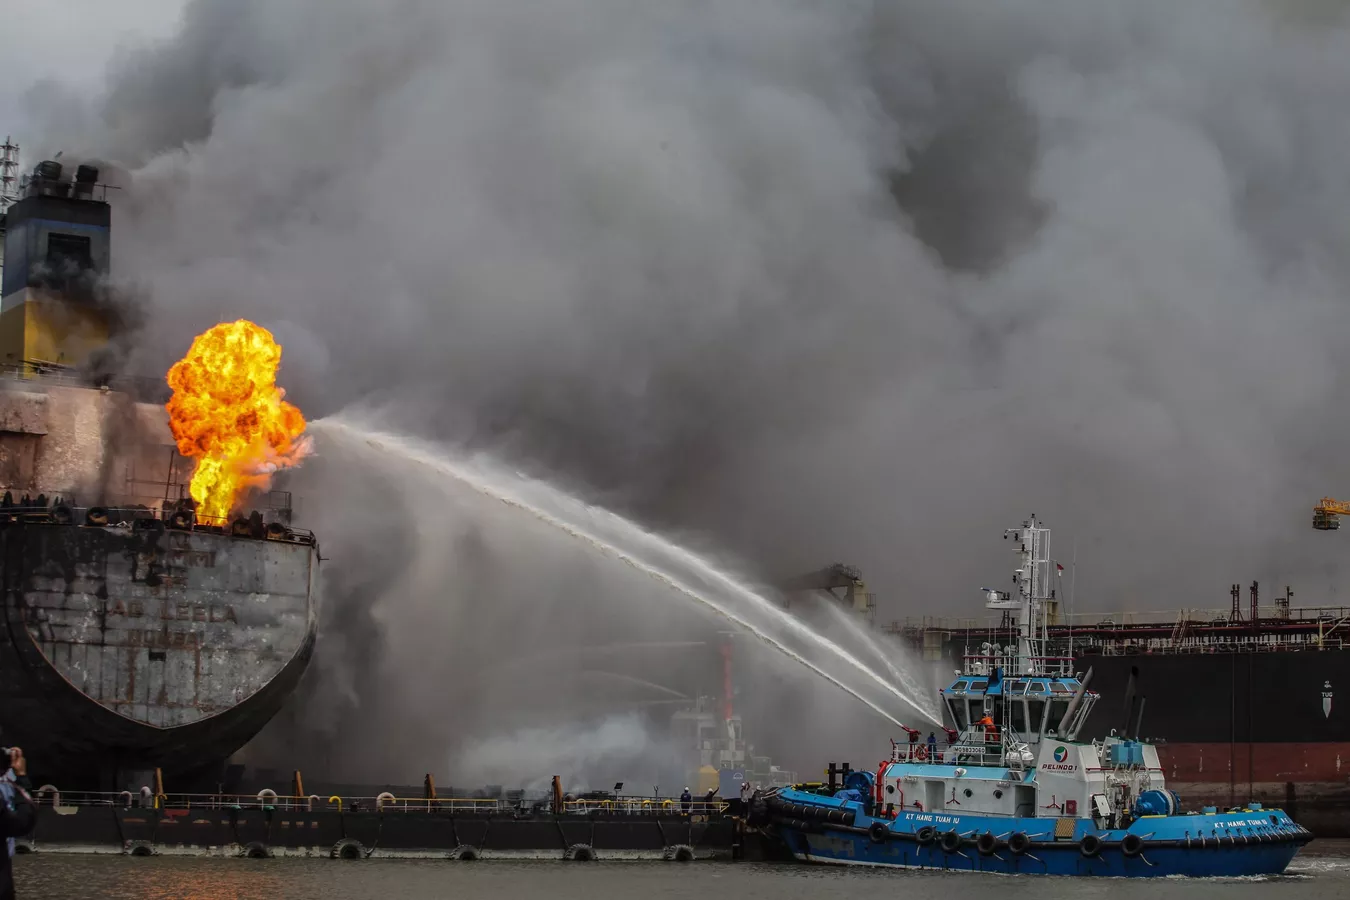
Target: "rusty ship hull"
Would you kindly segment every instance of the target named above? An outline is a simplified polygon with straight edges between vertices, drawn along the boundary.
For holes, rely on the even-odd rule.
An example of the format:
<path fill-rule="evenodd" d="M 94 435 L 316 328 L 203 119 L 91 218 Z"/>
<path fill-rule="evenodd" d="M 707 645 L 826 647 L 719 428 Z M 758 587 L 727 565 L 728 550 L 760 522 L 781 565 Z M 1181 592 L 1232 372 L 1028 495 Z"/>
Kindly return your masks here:
<path fill-rule="evenodd" d="M 3 584 L 5 632 L 0 637 L 0 722 L 4 740 L 24 747 L 40 777 L 79 787 L 108 786 L 122 773 L 160 767 L 167 773 L 186 774 L 217 766 L 251 738 L 277 713 L 306 670 L 316 639 L 318 550 L 311 537 L 290 532 L 281 540 L 231 535 L 224 531 L 175 530 L 158 519 L 148 518 L 112 525 L 13 523 L 0 527 L 0 578 Z"/>

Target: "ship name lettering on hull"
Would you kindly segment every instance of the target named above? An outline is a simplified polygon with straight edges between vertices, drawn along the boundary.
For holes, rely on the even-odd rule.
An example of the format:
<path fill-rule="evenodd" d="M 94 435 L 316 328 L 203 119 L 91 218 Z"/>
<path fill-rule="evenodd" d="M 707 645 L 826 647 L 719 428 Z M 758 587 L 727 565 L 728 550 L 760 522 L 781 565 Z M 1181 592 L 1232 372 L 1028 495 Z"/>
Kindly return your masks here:
<path fill-rule="evenodd" d="M 170 630 L 166 628 L 161 630 L 127 631 L 124 646 L 163 649 L 201 649 L 204 645 L 202 632 Z"/>

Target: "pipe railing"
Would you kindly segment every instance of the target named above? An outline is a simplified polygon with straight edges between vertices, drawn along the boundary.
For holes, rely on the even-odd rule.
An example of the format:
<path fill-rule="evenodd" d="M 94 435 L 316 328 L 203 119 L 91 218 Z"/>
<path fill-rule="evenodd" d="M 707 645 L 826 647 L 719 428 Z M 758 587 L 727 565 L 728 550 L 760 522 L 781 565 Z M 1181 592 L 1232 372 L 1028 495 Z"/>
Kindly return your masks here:
<path fill-rule="evenodd" d="M 32 796 L 38 806 L 89 807 L 101 806 L 134 809 L 190 810 L 267 809 L 295 812 L 313 812 L 327 810 L 407 814 L 424 813 L 512 813 L 536 807 L 551 811 L 552 802 L 550 797 L 512 801 L 502 798 L 442 797 L 400 797 L 388 792 L 373 796 L 290 796 L 268 789 L 252 794 L 181 793 L 156 795 L 146 789 L 139 792 L 62 792 L 52 785 L 46 785 Z M 610 800 L 565 800 L 562 813 L 583 815 L 595 813 L 621 815 L 681 815 L 686 812 L 678 797 L 620 797 Z M 689 803 L 688 813 L 696 815 L 719 815 L 727 812 L 731 805 L 722 800 L 700 800 Z"/>

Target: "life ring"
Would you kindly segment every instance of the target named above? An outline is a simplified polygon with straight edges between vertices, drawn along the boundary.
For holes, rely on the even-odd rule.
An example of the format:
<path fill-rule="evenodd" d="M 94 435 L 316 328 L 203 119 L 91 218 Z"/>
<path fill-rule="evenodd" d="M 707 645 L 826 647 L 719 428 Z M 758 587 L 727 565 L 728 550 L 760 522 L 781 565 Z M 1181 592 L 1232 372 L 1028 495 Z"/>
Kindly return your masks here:
<path fill-rule="evenodd" d="M 246 845 L 243 849 L 241 855 L 250 859 L 263 859 L 272 858 L 273 854 L 271 848 L 263 842 L 255 841 Z"/>
<path fill-rule="evenodd" d="M 385 802 L 396 803 L 397 799 L 391 792 L 383 792 L 376 797 L 376 809 L 381 810 Z"/>
<path fill-rule="evenodd" d="M 936 839 L 936 830 L 934 826 L 929 825 L 925 825 L 918 830 L 916 837 L 918 842 L 923 845 L 931 844 Z"/>
<path fill-rule="evenodd" d="M 977 838 L 976 843 L 976 848 L 981 855 L 988 856 L 992 856 L 997 848 L 998 841 L 991 832 L 986 831 Z"/>
<path fill-rule="evenodd" d="M 1138 857 L 1142 852 L 1145 846 L 1145 840 L 1137 834 L 1133 833 L 1129 833 L 1124 836 L 1121 843 L 1121 850 L 1125 857 L 1132 858 Z"/>
<path fill-rule="evenodd" d="M 175 530 L 186 531 L 192 530 L 195 518 L 193 514 L 187 510 L 179 509 L 172 514 L 169 520 L 169 527 Z"/>
<path fill-rule="evenodd" d="M 34 799 L 39 802 L 49 792 L 52 796 L 51 806 L 55 807 L 60 805 L 60 791 L 54 785 L 46 784 L 37 789 L 34 795 Z"/>
<path fill-rule="evenodd" d="M 1102 847 L 1102 842 L 1101 838 L 1094 834 L 1089 833 L 1085 835 L 1080 842 L 1080 852 L 1083 857 L 1088 858 L 1093 858 L 1099 855 Z"/>
<path fill-rule="evenodd" d="M 58 525 L 70 525 L 73 520 L 73 512 L 71 508 L 63 503 L 55 506 L 52 510 L 51 516 L 54 523 Z"/>
<path fill-rule="evenodd" d="M 928 757 L 927 750 L 923 745 L 919 745 L 913 754 L 915 759 L 921 762 L 926 761 Z"/>
<path fill-rule="evenodd" d="M 276 804 L 278 797 L 277 793 L 271 789 L 264 789 L 259 791 L 256 797 L 260 804 L 265 806 L 270 799 L 272 805 Z"/>
<path fill-rule="evenodd" d="M 667 861 L 684 862 L 694 861 L 694 850 L 689 845 L 681 844 L 666 847 L 664 853 L 664 857 Z"/>
<path fill-rule="evenodd" d="M 1022 832 L 1015 832 L 1008 838 L 1008 847 L 1011 852 L 1016 855 L 1022 855 L 1030 848 L 1030 839 L 1026 833 Z"/>
<path fill-rule="evenodd" d="M 341 839 L 333 847 L 330 854 L 330 858 L 348 860 L 362 859 L 366 856 L 365 849 L 361 843 L 353 839 Z"/>
<path fill-rule="evenodd" d="M 565 860 L 587 862 L 594 861 L 596 857 L 593 849 L 590 845 L 584 844 L 575 844 L 568 847 L 565 853 Z"/>
<path fill-rule="evenodd" d="M 962 841 L 960 834 L 955 831 L 947 831 L 941 835 L 941 846 L 944 851 L 948 853 L 954 853 L 959 851 Z"/>
<path fill-rule="evenodd" d="M 869 838 L 873 843 L 880 844 L 886 841 L 890 833 L 886 825 L 880 822 L 873 822 L 868 828 L 868 834 Z"/>
<path fill-rule="evenodd" d="M 478 860 L 480 855 L 478 848 L 470 845 L 459 845 L 451 852 L 450 857 L 457 860 L 464 861 L 474 861 Z"/>
<path fill-rule="evenodd" d="M 88 509 L 85 518 L 85 525 L 95 527 L 107 526 L 109 519 L 107 509 L 95 506 Z"/>

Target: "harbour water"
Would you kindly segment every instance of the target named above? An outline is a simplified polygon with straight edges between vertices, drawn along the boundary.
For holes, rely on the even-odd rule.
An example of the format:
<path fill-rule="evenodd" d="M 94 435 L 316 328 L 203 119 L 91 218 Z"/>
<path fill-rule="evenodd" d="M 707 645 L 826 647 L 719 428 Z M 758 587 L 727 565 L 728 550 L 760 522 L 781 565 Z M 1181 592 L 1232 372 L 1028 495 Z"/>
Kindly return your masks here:
<path fill-rule="evenodd" d="M 745 900 L 818 900 L 826 896 L 897 895 L 902 891 L 943 900 L 978 900 L 996 889 L 1005 900 L 1091 900 L 1097 896 L 1133 900 L 1323 900 L 1350 896 L 1350 841 L 1317 841 L 1305 848 L 1286 875 L 1259 879 L 1100 879 L 1005 876 L 740 863 L 624 863 L 381 861 L 199 859 L 37 855 L 15 858 L 17 893 L 22 900 L 91 897 L 121 900 L 361 900 L 372 898 L 484 900 L 544 896 L 552 900 L 594 900 L 598 897 L 703 898 Z"/>

